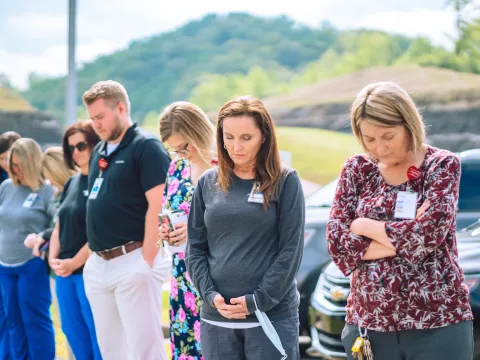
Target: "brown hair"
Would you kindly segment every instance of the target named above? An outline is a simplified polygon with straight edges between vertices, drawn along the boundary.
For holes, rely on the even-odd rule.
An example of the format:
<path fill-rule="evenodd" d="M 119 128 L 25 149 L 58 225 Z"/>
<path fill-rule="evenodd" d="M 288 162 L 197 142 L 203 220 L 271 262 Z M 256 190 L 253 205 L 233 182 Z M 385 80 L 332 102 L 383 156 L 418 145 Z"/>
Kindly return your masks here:
<path fill-rule="evenodd" d="M 127 114 L 130 114 L 130 103 L 127 91 L 126 90 L 123 85 L 118 82 L 111 80 L 104 81 L 100 81 L 96 83 L 88 90 L 83 94 L 82 98 L 85 106 L 89 106 L 99 99 L 103 99 L 109 106 L 114 107 L 121 102 L 125 104 Z"/>
<path fill-rule="evenodd" d="M 20 159 L 21 163 L 21 169 L 24 179 L 23 186 L 30 187 L 33 191 L 37 191 L 44 183 L 41 172 L 41 168 L 43 155 L 42 151 L 39 145 L 35 140 L 28 138 L 20 138 L 14 142 L 10 150 L 8 160 L 8 170 L 9 176 L 12 180 L 13 184 L 17 187 L 20 183 L 18 177 L 12 172 L 12 156 L 14 155 Z"/>
<path fill-rule="evenodd" d="M 202 160 L 209 165 L 213 157 L 212 145 L 214 144 L 215 129 L 213 125 L 210 121 L 205 113 L 197 106 L 189 102 L 182 101 L 175 102 L 166 107 L 160 116 L 159 121 L 159 129 L 162 142 L 166 142 L 172 135 L 176 133 L 183 137 L 187 143 L 193 146 L 197 149 Z"/>
<path fill-rule="evenodd" d="M 73 169 L 67 167 L 64 161 L 64 156 L 62 147 L 56 146 L 54 147 L 50 147 L 45 150 L 42 161 L 42 168 L 43 176 L 54 181 L 54 182 L 61 187 L 56 191 L 59 193 L 62 191 L 64 186 L 68 179 L 76 173 Z"/>
<path fill-rule="evenodd" d="M 16 132 L 12 131 L 7 131 L 0 135 L 0 154 L 5 152 L 9 150 L 12 146 L 15 141 L 21 138 L 20 134 Z"/>
<path fill-rule="evenodd" d="M 77 133 L 82 133 L 85 137 L 86 143 L 91 151 L 100 140 L 99 136 L 97 135 L 92 126 L 93 122 L 90 120 L 86 120 L 84 121 L 79 121 L 71 125 L 66 131 L 63 137 L 62 142 L 64 160 L 67 167 L 73 170 L 76 170 L 76 166 L 73 160 L 71 151 L 69 149 L 69 145 L 68 141 L 69 137 Z"/>
<path fill-rule="evenodd" d="M 259 189 L 263 194 L 265 211 L 269 207 L 270 203 L 274 196 L 278 195 L 279 185 L 282 178 L 283 171 L 276 137 L 274 121 L 263 103 L 257 98 L 250 96 L 243 96 L 230 101 L 223 105 L 219 112 L 217 122 L 217 133 L 216 137 L 219 167 L 218 168 L 218 186 L 225 192 L 227 192 L 232 180 L 232 175 L 234 168 L 234 163 L 224 146 L 223 131 L 223 122 L 226 117 L 235 117 L 248 116 L 253 118 L 258 128 L 262 132 L 263 142 L 256 157 L 255 174 L 254 181 L 259 185 Z"/>
<path fill-rule="evenodd" d="M 373 124 L 382 126 L 391 127 L 402 125 L 406 128 L 410 138 L 410 150 L 415 152 L 420 149 L 425 141 L 425 126 L 422 118 L 413 100 L 408 93 L 397 84 L 392 82 L 376 82 L 368 85 L 361 90 L 354 101 L 351 108 L 351 126 L 354 134 L 358 142 L 366 149 L 360 129 L 360 123 L 365 120 Z"/>

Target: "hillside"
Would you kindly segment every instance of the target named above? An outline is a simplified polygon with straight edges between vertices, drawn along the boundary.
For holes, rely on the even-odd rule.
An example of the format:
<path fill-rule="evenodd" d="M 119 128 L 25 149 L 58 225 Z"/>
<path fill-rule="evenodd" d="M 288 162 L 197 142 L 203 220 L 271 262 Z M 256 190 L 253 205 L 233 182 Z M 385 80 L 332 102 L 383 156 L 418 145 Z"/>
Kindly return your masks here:
<path fill-rule="evenodd" d="M 330 27 L 316 29 L 300 26 L 287 17 L 263 18 L 241 13 L 233 13 L 225 16 L 211 14 L 186 24 L 173 31 L 163 33 L 153 37 L 132 42 L 126 49 L 107 56 L 103 56 L 84 66 L 78 71 L 79 106 L 82 93 L 97 80 L 112 79 L 122 82 L 129 92 L 135 117 L 140 120 L 150 111 L 157 111 L 171 101 L 188 99 L 193 89 L 210 74 L 228 74 L 232 73 L 245 74 L 256 65 L 276 73 L 281 78 L 288 77 L 292 71 L 296 71 L 318 57 L 336 41 L 337 31 Z M 45 79 L 33 76 L 28 90 L 24 92 L 25 97 L 37 108 L 58 113 L 64 109 L 65 77 Z"/>
<path fill-rule="evenodd" d="M 392 66 L 394 67 L 376 67 L 363 70 L 350 74 L 323 81 L 316 84 L 295 89 L 290 93 L 265 99 L 266 105 L 272 108 L 298 108 L 323 104 L 328 104 L 352 102 L 359 90 L 369 83 L 380 81 L 392 81 L 398 83 L 418 101 L 426 102 L 463 100 L 469 102 L 480 101 L 480 75 L 458 72 L 446 69 L 418 67 Z"/>
<path fill-rule="evenodd" d="M 369 83 L 377 81 L 394 81 L 398 83 L 410 93 L 420 109 L 427 127 L 428 142 L 433 145 L 446 148 L 452 151 L 461 151 L 480 146 L 480 75 L 461 73 L 445 69 L 406 67 L 381 67 L 366 70 L 324 81 L 314 85 L 298 89 L 287 95 L 278 96 L 265 99 L 266 103 L 279 126 L 293 126 L 312 127 L 350 133 L 349 112 L 350 106 L 354 98 L 360 89 Z M 215 113 L 209 113 L 210 118 L 215 118 Z"/>

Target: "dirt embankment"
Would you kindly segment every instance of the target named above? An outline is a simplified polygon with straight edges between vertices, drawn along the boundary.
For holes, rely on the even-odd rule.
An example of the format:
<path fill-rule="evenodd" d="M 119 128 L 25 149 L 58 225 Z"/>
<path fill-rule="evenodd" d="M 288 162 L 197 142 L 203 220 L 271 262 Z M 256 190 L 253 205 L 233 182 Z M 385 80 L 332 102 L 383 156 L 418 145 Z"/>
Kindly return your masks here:
<path fill-rule="evenodd" d="M 298 89 L 291 94 L 265 99 L 265 103 L 270 110 L 278 126 L 291 126 L 312 127 L 350 133 L 349 112 L 350 105 L 358 91 L 367 84 L 378 81 L 393 81 L 398 83 L 410 93 L 419 107 L 427 126 L 428 140 L 430 144 L 454 151 L 460 151 L 476 147 L 480 148 L 480 75 L 460 73 L 442 69 L 420 68 L 392 68 L 370 69 L 326 81 L 307 87 Z"/>

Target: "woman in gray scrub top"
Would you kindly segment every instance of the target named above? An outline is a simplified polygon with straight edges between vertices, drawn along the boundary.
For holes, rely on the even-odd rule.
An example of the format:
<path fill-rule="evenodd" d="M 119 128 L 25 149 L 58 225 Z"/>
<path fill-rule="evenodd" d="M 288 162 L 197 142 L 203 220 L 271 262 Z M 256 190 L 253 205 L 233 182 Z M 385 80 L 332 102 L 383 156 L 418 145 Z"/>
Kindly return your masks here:
<path fill-rule="evenodd" d="M 49 280 L 43 259 L 33 256 L 32 250 L 24 246 L 24 240 L 28 234 L 37 233 L 47 228 L 50 221 L 48 210 L 54 195 L 54 189 L 45 183 L 41 176 L 42 152 L 40 147 L 34 140 L 27 138 L 22 138 L 17 140 L 11 148 L 8 160 L 8 170 L 10 178 L 0 185 L 0 285 L 3 295 L 3 305 L 6 316 L 7 327 L 10 337 L 10 349 L 13 359 L 50 360 L 55 358 L 55 351 L 54 332 L 49 310 L 51 299 Z"/>
<path fill-rule="evenodd" d="M 273 120 L 262 102 L 254 97 L 241 97 L 225 104 L 219 112 L 216 137 L 218 157 L 218 167 L 206 171 L 200 178 L 195 189 L 188 225 L 188 241 L 186 257 L 187 269 L 203 301 L 201 311 L 201 338 L 202 352 L 205 360 L 224 359 L 299 359 L 298 329 L 299 325 L 298 315 L 299 295 L 296 287 L 295 276 L 301 261 L 303 250 L 304 224 L 304 198 L 299 177 L 295 171 L 285 168 L 281 163 Z"/>

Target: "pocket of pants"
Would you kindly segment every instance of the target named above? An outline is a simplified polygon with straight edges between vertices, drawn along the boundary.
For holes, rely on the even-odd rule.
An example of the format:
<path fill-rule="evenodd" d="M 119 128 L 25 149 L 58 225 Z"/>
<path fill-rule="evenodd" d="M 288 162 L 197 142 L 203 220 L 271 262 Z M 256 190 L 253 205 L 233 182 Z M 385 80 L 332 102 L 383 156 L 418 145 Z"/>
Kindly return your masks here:
<path fill-rule="evenodd" d="M 153 269 L 147 262 L 144 258 L 143 255 L 142 251 L 140 249 L 139 254 L 139 260 L 142 264 L 141 266 L 148 270 L 150 272 L 154 271 L 153 270 Z"/>
<path fill-rule="evenodd" d="M 358 335 L 358 326 L 354 325 L 345 324 L 341 334 L 341 340 L 345 350 L 348 359 L 350 360 L 352 357 L 351 353 L 351 349 Z"/>

